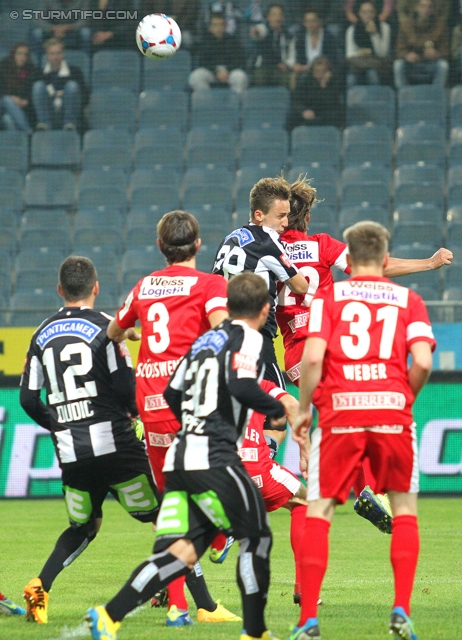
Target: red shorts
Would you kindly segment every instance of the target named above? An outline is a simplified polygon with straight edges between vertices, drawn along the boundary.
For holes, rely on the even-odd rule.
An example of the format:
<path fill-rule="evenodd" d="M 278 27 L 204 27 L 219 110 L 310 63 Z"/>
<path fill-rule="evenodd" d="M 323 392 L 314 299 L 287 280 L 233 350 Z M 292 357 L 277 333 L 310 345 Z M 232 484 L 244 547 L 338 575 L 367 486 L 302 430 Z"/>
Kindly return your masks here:
<path fill-rule="evenodd" d="M 287 375 L 291 382 L 297 386 L 299 386 L 300 366 L 305 344 L 305 340 L 299 340 L 293 344 L 290 348 L 285 351 L 284 358 L 285 370 Z"/>
<path fill-rule="evenodd" d="M 368 458 L 375 485 L 371 487 L 377 494 L 392 491 L 407 493 L 417 493 L 419 489 L 419 474 L 417 454 L 417 445 L 414 425 L 410 426 L 392 425 L 394 426 L 317 428 L 313 433 L 309 463 L 308 482 L 308 500 L 313 501 L 322 498 L 334 498 L 342 505 L 348 497 L 356 476 L 365 458 Z"/>
<path fill-rule="evenodd" d="M 180 426 L 177 420 L 171 420 L 158 423 L 144 423 L 145 436 L 146 440 L 147 451 L 152 471 L 158 487 L 160 491 L 163 491 L 165 479 L 162 469 L 164 464 L 166 453 L 176 434 Z"/>
<path fill-rule="evenodd" d="M 265 466 L 264 470 L 260 465 L 253 463 L 243 463 L 251 478 L 260 490 L 264 499 L 267 512 L 272 512 L 285 505 L 298 491 L 301 483 L 298 477 L 289 470 L 273 461 L 271 467 Z"/>

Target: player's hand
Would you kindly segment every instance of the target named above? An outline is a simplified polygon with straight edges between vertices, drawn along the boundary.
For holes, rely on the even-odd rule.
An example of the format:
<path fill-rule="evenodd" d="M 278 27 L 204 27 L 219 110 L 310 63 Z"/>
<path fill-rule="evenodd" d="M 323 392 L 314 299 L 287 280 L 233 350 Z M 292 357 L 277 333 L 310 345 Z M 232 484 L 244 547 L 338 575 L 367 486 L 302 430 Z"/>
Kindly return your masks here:
<path fill-rule="evenodd" d="M 131 341 L 137 341 L 141 340 L 141 334 L 137 333 L 134 328 L 128 328 L 126 332 L 124 339 L 127 339 Z"/>
<path fill-rule="evenodd" d="M 134 431 L 136 436 L 139 440 L 143 440 L 144 438 L 144 425 L 140 418 L 138 417 L 133 420 L 132 419 L 131 425 Z"/>
<path fill-rule="evenodd" d="M 285 427 L 287 421 L 286 416 L 284 416 L 280 418 L 271 418 L 270 423 L 270 428 L 274 428 L 274 429 L 278 428 Z"/>
<path fill-rule="evenodd" d="M 453 253 L 448 249 L 444 248 L 440 248 L 431 258 L 432 265 L 432 269 L 439 269 L 444 265 L 448 265 L 452 263 L 453 257 Z"/>
<path fill-rule="evenodd" d="M 306 443 L 309 438 L 309 432 L 311 427 L 312 421 L 312 416 L 309 411 L 298 415 L 296 420 L 292 428 L 292 439 L 299 444 L 300 448 L 306 446 Z"/>

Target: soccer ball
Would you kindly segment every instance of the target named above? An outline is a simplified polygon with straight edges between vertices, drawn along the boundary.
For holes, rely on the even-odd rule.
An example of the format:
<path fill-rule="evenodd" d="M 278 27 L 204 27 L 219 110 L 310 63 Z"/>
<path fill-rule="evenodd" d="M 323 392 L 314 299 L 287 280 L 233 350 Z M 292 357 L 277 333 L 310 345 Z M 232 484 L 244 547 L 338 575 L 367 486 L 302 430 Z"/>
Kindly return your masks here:
<path fill-rule="evenodd" d="M 177 23 L 171 18 L 164 14 L 150 14 L 142 19 L 137 28 L 136 33 L 136 42 L 139 49 L 146 57 L 158 60 L 164 60 L 174 55 L 181 45 L 181 31 Z"/>

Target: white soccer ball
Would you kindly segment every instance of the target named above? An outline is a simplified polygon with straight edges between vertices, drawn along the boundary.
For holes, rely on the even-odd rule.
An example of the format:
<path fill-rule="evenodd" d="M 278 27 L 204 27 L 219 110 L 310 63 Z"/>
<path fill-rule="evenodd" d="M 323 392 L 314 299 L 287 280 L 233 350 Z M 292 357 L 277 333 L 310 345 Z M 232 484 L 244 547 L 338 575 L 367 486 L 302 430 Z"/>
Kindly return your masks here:
<path fill-rule="evenodd" d="M 162 60 L 169 58 L 174 55 L 181 45 L 181 31 L 177 23 L 171 18 L 164 14 L 150 14 L 142 19 L 137 28 L 136 33 L 136 42 L 138 47 L 142 54 L 151 59 Z"/>

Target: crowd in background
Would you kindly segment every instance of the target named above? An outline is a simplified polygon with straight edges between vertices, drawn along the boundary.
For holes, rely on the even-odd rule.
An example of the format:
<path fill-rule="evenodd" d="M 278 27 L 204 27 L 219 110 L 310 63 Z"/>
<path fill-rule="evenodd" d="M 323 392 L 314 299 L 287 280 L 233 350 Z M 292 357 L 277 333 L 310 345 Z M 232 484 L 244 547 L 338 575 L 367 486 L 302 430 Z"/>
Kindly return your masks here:
<path fill-rule="evenodd" d="M 135 20 L 34 20 L 27 41 L 15 45 L 8 56 L 0 62 L 0 112 L 2 128 L 26 130 L 56 128 L 81 128 L 83 111 L 89 96 L 80 68 L 66 62 L 65 49 L 80 49 L 90 54 L 105 48 L 128 49 L 134 48 L 134 33 L 140 17 L 151 13 L 164 12 L 176 18 L 182 30 L 183 46 L 192 52 L 193 66 L 188 85 L 192 91 L 211 87 L 228 86 L 240 93 L 250 86 L 284 85 L 292 91 L 292 107 L 288 123 L 289 128 L 302 124 L 325 124 L 342 125 L 345 88 L 365 84 L 388 84 L 398 89 L 407 84 L 438 84 L 444 86 L 459 84 L 462 70 L 462 2 L 455 0 L 289 0 L 278 2 L 263 0 L 210 1 L 206 0 L 42 0 L 44 11 L 58 10 L 138 11 Z"/>

